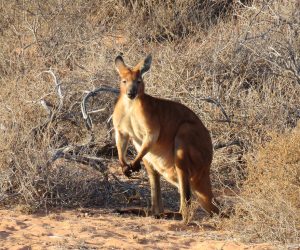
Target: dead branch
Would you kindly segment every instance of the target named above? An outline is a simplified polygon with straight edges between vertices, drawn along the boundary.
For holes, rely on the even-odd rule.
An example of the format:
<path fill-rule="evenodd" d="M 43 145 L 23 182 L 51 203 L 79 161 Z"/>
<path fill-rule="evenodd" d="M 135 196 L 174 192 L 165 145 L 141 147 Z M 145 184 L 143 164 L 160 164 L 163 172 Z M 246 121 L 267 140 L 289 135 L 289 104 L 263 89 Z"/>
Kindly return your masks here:
<path fill-rule="evenodd" d="M 105 173 L 106 170 L 105 165 L 102 158 L 86 156 L 74 155 L 67 153 L 66 152 L 63 156 L 64 159 L 77 162 L 78 163 L 79 163 L 90 166 L 96 170 L 102 173 Z"/>
<path fill-rule="evenodd" d="M 90 151 L 91 147 L 96 146 L 92 144 L 93 140 L 93 135 L 89 142 L 83 145 L 68 145 L 64 147 L 54 150 L 50 159 L 45 166 L 49 166 L 58 159 L 61 158 L 71 161 L 74 161 L 81 164 L 88 165 L 101 172 L 105 174 L 106 170 L 104 162 L 107 161 L 103 158 L 95 157 L 87 155 L 82 155 L 82 152 Z M 60 112 L 63 106 L 64 96 L 61 89 L 61 83 L 52 70 L 51 69 L 45 72 L 51 74 L 54 80 L 56 91 L 59 101 L 59 105 L 56 111 L 57 112 L 53 112 L 53 106 L 42 99 L 40 102 L 47 112 L 50 117 L 44 123 L 31 130 L 35 133 L 40 130 L 43 130 L 49 123 L 58 118 L 58 112 Z M 117 94 L 120 93 L 118 89 L 106 86 L 102 86 L 86 94 L 82 101 L 81 106 L 82 113 L 88 129 L 92 129 L 92 121 L 90 115 L 97 112 L 101 112 L 105 110 L 105 108 L 100 109 L 92 111 L 88 111 L 86 106 L 89 98 L 94 96 L 102 92 L 109 92 Z"/>
<path fill-rule="evenodd" d="M 220 108 L 221 111 L 225 118 L 225 121 L 224 120 L 222 121 L 226 122 L 230 123 L 231 121 L 231 120 L 227 114 L 225 110 L 219 101 L 210 97 L 206 97 L 208 98 L 201 98 L 199 99 L 213 104 L 214 104 L 219 108 Z"/>
<path fill-rule="evenodd" d="M 239 140 L 233 140 L 233 141 L 225 143 L 218 143 L 213 145 L 214 150 L 216 150 L 222 148 L 231 146 L 235 145 L 241 147 L 242 149 L 243 145 L 243 142 Z"/>
<path fill-rule="evenodd" d="M 63 102 L 64 96 L 62 93 L 61 87 L 61 83 L 54 73 L 51 68 L 47 71 L 43 71 L 42 73 L 49 73 L 53 77 L 56 91 L 59 100 L 59 104 L 57 109 L 56 112 L 53 112 L 54 108 L 54 106 L 50 103 L 46 101 L 42 98 L 40 99 L 40 103 L 44 109 L 45 109 L 48 114 L 48 118 L 46 121 L 32 129 L 31 132 L 32 133 L 35 135 L 39 131 L 45 129 L 47 125 L 51 122 L 57 117 L 57 113 L 61 110 L 63 106 Z"/>
<path fill-rule="evenodd" d="M 54 81 L 56 88 L 55 87 L 59 100 L 59 105 L 58 110 L 60 110 L 61 109 L 63 105 L 63 101 L 64 97 L 62 93 L 61 84 L 62 84 L 60 80 L 58 79 L 54 73 L 51 68 L 47 71 L 44 71 L 44 73 L 48 73 L 51 74 L 54 80 Z"/>
<path fill-rule="evenodd" d="M 87 156 L 88 155 L 79 155 L 79 153 L 88 149 L 93 145 L 89 143 L 88 143 L 84 145 L 79 145 L 71 146 L 69 145 L 65 147 L 57 149 L 53 152 L 51 159 L 47 162 L 46 166 L 49 166 L 58 159 L 61 158 L 79 163 L 93 167 L 94 169 L 103 173 L 106 171 L 105 164 L 104 165 L 105 160 L 104 158 Z"/>
<path fill-rule="evenodd" d="M 110 92 L 115 94 L 119 94 L 119 90 L 115 88 L 103 85 L 103 86 L 100 87 L 94 90 L 87 93 L 84 97 L 81 103 L 81 109 L 84 121 L 85 121 L 85 124 L 88 130 L 91 130 L 93 127 L 92 118 L 91 120 L 90 114 L 95 112 L 91 111 L 87 111 L 87 102 L 90 97 L 93 97 L 98 94 L 102 92 Z M 99 112 L 106 109 L 100 109 L 96 111 Z"/>

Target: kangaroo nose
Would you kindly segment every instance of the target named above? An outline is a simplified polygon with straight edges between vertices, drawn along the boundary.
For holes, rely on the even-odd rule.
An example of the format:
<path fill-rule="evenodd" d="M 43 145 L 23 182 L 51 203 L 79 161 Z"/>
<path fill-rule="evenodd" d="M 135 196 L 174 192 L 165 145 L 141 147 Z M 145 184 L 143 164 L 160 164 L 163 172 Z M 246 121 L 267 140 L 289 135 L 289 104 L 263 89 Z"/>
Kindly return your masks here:
<path fill-rule="evenodd" d="M 134 99 L 135 98 L 137 94 L 137 90 L 135 89 L 130 89 L 127 93 L 127 94 L 130 99 Z"/>

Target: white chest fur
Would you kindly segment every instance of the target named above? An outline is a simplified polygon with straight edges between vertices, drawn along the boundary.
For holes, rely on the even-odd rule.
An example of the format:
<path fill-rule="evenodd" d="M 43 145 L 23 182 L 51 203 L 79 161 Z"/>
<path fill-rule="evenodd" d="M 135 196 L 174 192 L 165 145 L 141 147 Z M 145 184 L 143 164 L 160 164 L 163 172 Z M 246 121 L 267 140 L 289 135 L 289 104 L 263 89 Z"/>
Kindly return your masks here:
<path fill-rule="evenodd" d="M 116 122 L 115 126 L 116 124 L 117 129 L 125 134 L 128 134 L 130 138 L 139 142 L 142 142 L 145 133 L 143 128 L 141 125 L 136 112 L 137 112 L 134 105 L 129 105 L 126 100 L 124 103 L 124 112 L 120 118 Z"/>

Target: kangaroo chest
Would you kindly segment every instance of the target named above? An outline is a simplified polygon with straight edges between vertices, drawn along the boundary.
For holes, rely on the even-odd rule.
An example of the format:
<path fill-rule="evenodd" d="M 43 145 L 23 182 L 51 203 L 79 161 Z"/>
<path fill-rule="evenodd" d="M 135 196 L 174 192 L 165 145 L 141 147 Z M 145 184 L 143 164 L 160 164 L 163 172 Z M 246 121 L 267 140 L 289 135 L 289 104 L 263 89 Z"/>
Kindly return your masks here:
<path fill-rule="evenodd" d="M 136 117 L 131 113 L 126 113 L 120 118 L 117 124 L 117 129 L 123 133 L 126 134 L 128 134 L 131 139 L 140 143 L 142 142 L 145 135 L 145 132 L 143 128 Z"/>

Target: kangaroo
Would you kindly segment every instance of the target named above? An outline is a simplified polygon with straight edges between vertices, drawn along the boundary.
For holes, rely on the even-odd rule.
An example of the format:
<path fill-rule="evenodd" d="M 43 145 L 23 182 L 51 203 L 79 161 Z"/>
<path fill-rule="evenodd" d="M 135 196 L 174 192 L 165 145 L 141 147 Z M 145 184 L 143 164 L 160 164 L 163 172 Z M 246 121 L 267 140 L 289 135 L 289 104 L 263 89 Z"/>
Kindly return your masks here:
<path fill-rule="evenodd" d="M 151 192 L 151 215 L 158 216 L 163 214 L 163 208 L 160 183 L 160 176 L 162 176 L 170 183 L 174 185 L 178 188 L 180 195 L 180 208 L 179 213 L 183 214 L 190 205 L 191 197 L 191 193 L 194 193 L 204 210 L 211 215 L 219 212 L 218 208 L 212 203 L 213 197 L 210 176 L 210 167 L 213 155 L 213 149 L 210 134 L 196 114 L 187 107 L 177 102 L 153 97 L 145 93 L 145 86 L 143 77 L 150 68 L 153 56 L 149 55 L 133 68 L 128 67 L 121 56 L 117 56 L 115 60 L 115 65 L 121 79 L 119 96 L 113 112 L 113 120 L 118 157 L 124 174 L 129 177 L 132 173 L 141 169 L 140 161 L 143 161 L 145 167 L 149 177 Z M 130 138 L 138 153 L 134 160 L 128 164 L 126 159 L 127 147 Z"/>

